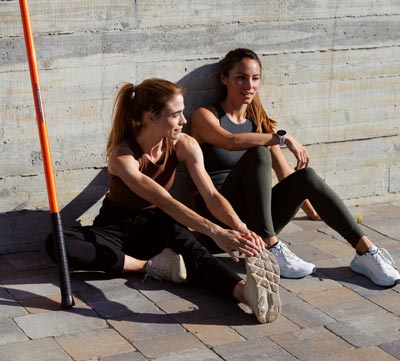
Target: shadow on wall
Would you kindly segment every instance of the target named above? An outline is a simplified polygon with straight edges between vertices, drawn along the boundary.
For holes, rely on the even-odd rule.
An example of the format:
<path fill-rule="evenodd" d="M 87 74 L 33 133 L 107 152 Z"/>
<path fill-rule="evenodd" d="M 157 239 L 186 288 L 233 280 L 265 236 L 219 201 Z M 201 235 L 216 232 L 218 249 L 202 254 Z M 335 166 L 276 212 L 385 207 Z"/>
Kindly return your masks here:
<path fill-rule="evenodd" d="M 22 210 L 0 214 L 0 254 L 4 254 L 25 251 L 34 251 L 42 248 L 44 239 L 51 230 L 51 224 L 48 210 Z M 184 130 L 187 134 L 190 129 L 190 116 L 193 110 L 198 107 L 217 102 L 222 95 L 222 89 L 218 80 L 219 63 L 211 63 L 193 70 L 177 82 L 185 90 L 185 113 L 188 123 Z M 102 169 L 79 194 L 64 207 L 61 212 L 63 227 L 80 224 L 80 218 L 102 199 L 108 190 L 108 177 L 106 169 Z M 172 195 L 190 207 L 194 209 L 194 197 L 195 187 L 188 174 L 185 166 L 181 165 L 177 168 L 176 178 L 171 191 Z M 89 223 L 96 214 L 90 214 L 91 218 Z"/>
<path fill-rule="evenodd" d="M 185 94 L 185 115 L 188 121 L 185 132 L 189 132 L 190 128 L 190 118 L 192 111 L 198 107 L 216 103 L 222 97 L 223 91 L 221 84 L 218 77 L 219 67 L 219 63 L 211 63 L 195 69 L 189 73 L 177 82 L 184 90 Z"/>
<path fill-rule="evenodd" d="M 25 251 L 34 251 L 42 248 L 44 240 L 51 230 L 51 223 L 49 211 L 39 210 L 20 210 L 22 211 L 8 212 L 0 215 L 0 227 L 1 231 L 0 238 L 0 254 L 4 254 Z M 80 224 L 79 218 L 99 201 L 106 194 L 108 187 L 108 177 L 106 169 L 102 169 L 78 195 L 62 209 L 61 214 L 63 227 Z"/>
<path fill-rule="evenodd" d="M 222 98 L 223 93 L 223 89 L 219 80 L 218 75 L 220 66 L 218 62 L 205 65 L 195 69 L 189 73 L 177 82 L 184 90 L 185 98 L 185 116 L 188 122 L 183 131 L 189 134 L 190 130 L 190 119 L 192 111 L 199 107 L 216 103 Z M 190 208 L 194 208 L 194 196 L 196 189 L 184 165 L 178 165 L 175 181 L 170 191 L 172 195 Z"/>
<path fill-rule="evenodd" d="M 78 195 L 62 209 L 61 214 L 63 224 L 68 225 L 79 225 L 78 219 L 100 200 L 101 200 L 108 190 L 108 173 L 106 168 L 103 168 Z"/>

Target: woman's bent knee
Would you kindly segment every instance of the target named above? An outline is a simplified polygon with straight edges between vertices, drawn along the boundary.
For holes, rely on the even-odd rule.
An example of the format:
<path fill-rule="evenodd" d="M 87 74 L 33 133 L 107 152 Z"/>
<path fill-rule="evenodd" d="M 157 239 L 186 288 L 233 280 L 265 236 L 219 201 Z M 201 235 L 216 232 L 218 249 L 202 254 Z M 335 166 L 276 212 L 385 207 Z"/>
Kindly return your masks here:
<path fill-rule="evenodd" d="M 272 165 L 272 159 L 270 150 L 266 147 L 262 146 L 257 146 L 248 150 L 247 152 L 251 158 L 252 158 L 258 161 L 256 162 L 263 163 L 268 163 L 266 164 Z"/>
<path fill-rule="evenodd" d="M 315 171 L 312 167 L 305 167 L 307 168 L 303 168 L 297 172 L 300 174 L 308 180 L 312 180 L 317 177 L 318 177 L 317 173 Z"/>
<path fill-rule="evenodd" d="M 306 185 L 312 186 L 314 188 L 318 188 L 325 182 L 318 175 L 314 169 L 310 167 L 308 167 L 300 170 L 296 172 L 301 179 L 302 182 Z"/>

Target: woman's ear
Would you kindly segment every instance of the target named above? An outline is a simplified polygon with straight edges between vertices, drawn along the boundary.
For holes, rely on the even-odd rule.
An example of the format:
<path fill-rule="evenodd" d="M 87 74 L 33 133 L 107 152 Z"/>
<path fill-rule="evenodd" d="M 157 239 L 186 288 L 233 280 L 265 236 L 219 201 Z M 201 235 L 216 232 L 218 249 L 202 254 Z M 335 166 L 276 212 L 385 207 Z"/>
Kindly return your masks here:
<path fill-rule="evenodd" d="M 225 75 L 224 74 L 220 74 L 220 80 L 223 85 L 226 85 L 227 81 Z"/>
<path fill-rule="evenodd" d="M 155 119 L 154 115 L 151 112 L 147 111 L 143 113 L 144 123 L 145 124 L 154 123 Z"/>

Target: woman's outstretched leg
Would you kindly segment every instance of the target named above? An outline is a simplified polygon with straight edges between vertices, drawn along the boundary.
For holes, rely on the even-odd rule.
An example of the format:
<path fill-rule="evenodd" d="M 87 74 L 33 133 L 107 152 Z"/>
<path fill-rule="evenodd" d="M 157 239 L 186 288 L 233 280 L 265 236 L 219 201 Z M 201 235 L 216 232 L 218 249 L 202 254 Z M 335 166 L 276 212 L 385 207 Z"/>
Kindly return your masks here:
<path fill-rule="evenodd" d="M 354 247 L 363 235 L 365 234 L 356 222 L 342 201 L 338 196 L 316 173 L 312 168 L 304 168 L 291 174 L 276 185 L 273 190 L 273 205 L 274 225 L 278 232 L 284 227 L 285 223 L 289 217 L 293 217 L 293 211 L 296 205 L 301 204 L 305 199 L 309 199 L 324 222 L 340 234 Z"/>
<path fill-rule="evenodd" d="M 254 314 L 260 323 L 272 322 L 277 319 L 281 311 L 281 304 L 279 294 L 279 267 L 275 259 L 270 252 L 264 250 L 259 255 L 251 257 L 246 257 L 246 272 L 247 276 L 245 282 L 228 266 L 212 255 L 200 244 L 192 233 L 184 227 L 176 223 L 173 226 L 175 235 L 168 244 L 178 253 L 183 256 L 187 269 L 188 279 L 189 281 L 200 284 L 223 297 L 247 304 L 252 310 Z"/>
<path fill-rule="evenodd" d="M 347 208 L 338 196 L 316 173 L 312 168 L 305 168 L 290 175 L 274 187 L 273 192 L 273 201 L 272 210 L 274 217 L 274 225 L 278 232 L 282 229 L 285 224 L 286 219 L 290 217 L 287 213 L 292 207 L 285 208 L 282 199 L 290 204 L 298 204 L 305 199 L 309 199 L 324 222 L 344 237 L 355 249 L 357 253 L 351 264 L 352 269 L 369 277 L 374 283 L 384 286 L 390 286 L 395 284 L 400 278 L 400 274 L 394 267 L 393 261 L 388 253 L 382 249 L 378 249 L 366 235 L 358 224 L 357 224 Z"/>

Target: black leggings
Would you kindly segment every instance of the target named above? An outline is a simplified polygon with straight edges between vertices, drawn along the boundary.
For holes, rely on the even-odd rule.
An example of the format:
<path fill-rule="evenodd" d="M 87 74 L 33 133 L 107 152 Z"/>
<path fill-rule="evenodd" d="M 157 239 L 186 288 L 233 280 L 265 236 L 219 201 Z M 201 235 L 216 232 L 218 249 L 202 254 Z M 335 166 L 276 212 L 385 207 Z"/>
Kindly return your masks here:
<path fill-rule="evenodd" d="M 106 198 L 103 203 L 102 207 L 92 226 L 82 226 L 66 228 L 64 232 L 64 238 L 69 263 L 72 269 L 103 271 L 112 275 L 118 275 L 122 273 L 124 264 L 124 256 L 128 255 L 140 259 L 147 260 L 161 252 L 165 247 L 169 247 L 182 256 L 186 266 L 189 281 L 200 284 L 213 291 L 225 297 L 232 299 L 232 291 L 241 278 L 227 266 L 208 252 L 197 240 L 193 233 L 160 210 L 156 209 L 147 210 L 133 216 L 114 207 Z M 46 248 L 53 261 L 56 261 L 52 238 L 50 234 L 46 242 Z"/>
<path fill-rule="evenodd" d="M 249 228 L 264 238 L 276 235 L 285 227 L 296 214 L 305 199 L 309 199 L 323 221 L 340 234 L 354 247 L 358 241 L 364 234 L 346 207 L 337 195 L 316 173 L 312 168 L 304 168 L 291 174 L 272 187 L 272 161 L 271 154 L 268 148 L 259 145 L 247 151 L 230 172 L 222 186 L 220 191 L 229 201 L 242 220 L 246 223 Z M 211 217 L 204 204 L 200 200 L 198 210 L 205 216 Z"/>

